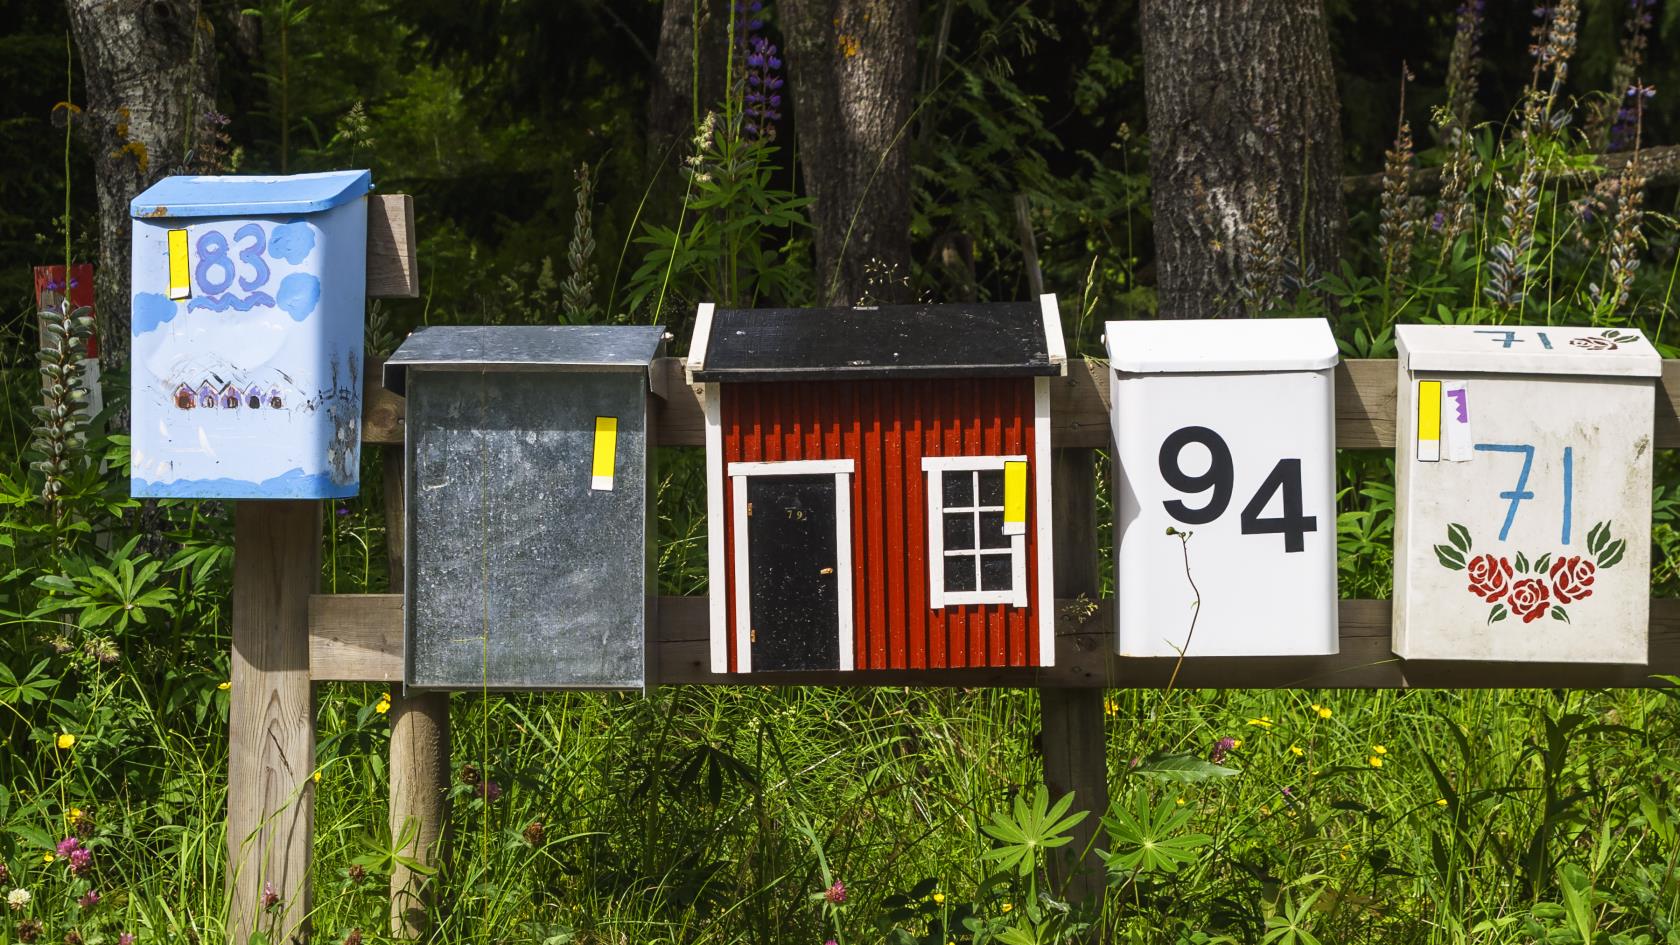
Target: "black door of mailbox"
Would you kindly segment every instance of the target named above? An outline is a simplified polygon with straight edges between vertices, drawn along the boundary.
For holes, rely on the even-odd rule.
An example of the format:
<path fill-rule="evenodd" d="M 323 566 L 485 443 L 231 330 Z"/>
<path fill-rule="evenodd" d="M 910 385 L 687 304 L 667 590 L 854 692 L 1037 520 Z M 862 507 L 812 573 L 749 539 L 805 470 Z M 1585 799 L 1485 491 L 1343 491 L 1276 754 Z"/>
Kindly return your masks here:
<path fill-rule="evenodd" d="M 836 480 L 833 475 L 761 475 L 748 477 L 747 494 L 749 504 L 747 526 L 752 671 L 837 669 L 839 664 Z"/>

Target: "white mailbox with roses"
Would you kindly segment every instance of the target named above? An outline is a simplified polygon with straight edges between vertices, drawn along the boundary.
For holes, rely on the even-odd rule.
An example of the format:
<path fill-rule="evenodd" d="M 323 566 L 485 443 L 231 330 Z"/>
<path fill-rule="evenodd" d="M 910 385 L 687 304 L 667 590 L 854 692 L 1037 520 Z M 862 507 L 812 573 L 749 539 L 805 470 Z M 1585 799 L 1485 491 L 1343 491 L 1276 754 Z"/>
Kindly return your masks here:
<path fill-rule="evenodd" d="M 1653 417 L 1660 358 L 1649 342 L 1633 330 L 1529 326 L 1413 325 L 1396 328 L 1399 362 L 1393 651 L 1408 659 L 1645 664 L 1647 659 Z"/>

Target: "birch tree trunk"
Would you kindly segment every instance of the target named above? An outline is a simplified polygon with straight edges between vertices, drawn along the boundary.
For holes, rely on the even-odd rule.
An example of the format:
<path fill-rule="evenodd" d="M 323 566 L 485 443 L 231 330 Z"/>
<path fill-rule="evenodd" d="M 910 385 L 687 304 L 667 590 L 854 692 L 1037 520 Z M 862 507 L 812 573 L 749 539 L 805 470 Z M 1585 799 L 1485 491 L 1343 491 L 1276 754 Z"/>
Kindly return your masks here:
<path fill-rule="evenodd" d="M 198 0 L 65 0 L 89 99 L 80 120 L 94 155 L 100 220 L 100 253 L 96 281 L 102 355 L 108 364 L 125 365 L 128 359 L 130 328 L 130 200 L 149 184 L 184 164 L 204 113 L 214 107 L 217 82 L 214 34 Z"/>
<path fill-rule="evenodd" d="M 909 297 L 911 197 L 908 123 L 913 110 L 916 0 L 784 0 L 779 6 L 786 41 L 800 164 L 806 191 L 813 199 L 814 243 L 820 295 L 831 304 L 854 304 L 867 296 L 874 301 L 906 301 Z M 871 269 L 886 275 L 870 279 Z"/>
<path fill-rule="evenodd" d="M 1339 107 L 1322 0 L 1143 0 L 1141 9 L 1160 318 L 1256 315 L 1282 302 L 1296 288 L 1334 270 L 1345 221 L 1341 199 Z"/>

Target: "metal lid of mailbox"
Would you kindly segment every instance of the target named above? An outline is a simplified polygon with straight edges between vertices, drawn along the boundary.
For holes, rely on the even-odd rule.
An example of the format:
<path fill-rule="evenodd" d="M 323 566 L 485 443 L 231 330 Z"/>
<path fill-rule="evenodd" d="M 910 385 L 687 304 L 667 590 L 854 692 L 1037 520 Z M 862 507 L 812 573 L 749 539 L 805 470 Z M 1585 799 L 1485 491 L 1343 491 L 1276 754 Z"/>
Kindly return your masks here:
<path fill-rule="evenodd" d="M 135 197 L 131 203 L 131 216 L 138 218 L 166 218 L 228 216 L 264 216 L 312 213 L 327 210 L 364 195 L 373 189 L 370 170 L 348 170 L 280 176 L 173 176 L 162 179 Z"/>
<path fill-rule="evenodd" d="M 1065 348 L 1056 297 L 1048 294 L 1029 302 L 955 303 L 783 309 L 724 309 L 702 304 L 687 365 L 695 381 L 921 378 L 972 376 L 1055 376 L 1065 373 Z"/>
<path fill-rule="evenodd" d="M 1553 326 L 1397 325 L 1395 329 L 1400 360 L 1410 371 L 1648 377 L 1659 377 L 1662 372 L 1661 356 L 1636 328 L 1611 329 Z"/>
<path fill-rule="evenodd" d="M 383 386 L 397 394 L 405 394 L 407 370 L 411 367 L 485 371 L 540 370 L 609 372 L 614 371 L 646 371 L 662 349 L 665 326 L 585 326 L 429 326 L 414 331 L 383 365 Z"/>
<path fill-rule="evenodd" d="M 1320 318 L 1274 318 L 1258 319 L 1165 320 L 1109 322 L 1105 325 L 1105 344 L 1113 370 L 1126 373 L 1235 373 L 1324 370 L 1336 365 L 1339 351 L 1327 320 Z"/>

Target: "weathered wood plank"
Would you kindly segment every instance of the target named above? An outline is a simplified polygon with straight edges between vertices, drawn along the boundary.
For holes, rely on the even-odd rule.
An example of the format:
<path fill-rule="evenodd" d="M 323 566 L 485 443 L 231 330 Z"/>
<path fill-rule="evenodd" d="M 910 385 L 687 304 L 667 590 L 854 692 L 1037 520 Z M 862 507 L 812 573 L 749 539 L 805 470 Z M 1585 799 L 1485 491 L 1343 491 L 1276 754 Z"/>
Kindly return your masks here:
<path fill-rule="evenodd" d="M 1095 688 L 1040 687 L 1041 725 L 1040 740 L 1046 787 L 1052 796 L 1075 795 L 1073 810 L 1085 810 L 1088 816 L 1072 830 L 1073 842 L 1051 854 L 1049 861 L 1052 882 L 1058 896 L 1079 903 L 1101 898 L 1106 885 L 1106 868 L 1095 849 L 1099 820 L 1108 810 L 1107 750 L 1103 691 Z M 1057 598 L 1098 598 L 1100 591 L 1094 449 L 1058 449 L 1053 451 L 1052 472 L 1054 588 Z"/>
<path fill-rule="evenodd" d="M 430 912 L 436 908 L 435 884 L 427 873 L 413 869 L 409 861 L 436 868 L 443 855 L 450 782 L 449 693 L 440 692 L 405 692 L 393 685 L 390 712 L 388 823 L 392 838 L 391 849 L 399 851 L 406 860 L 394 863 L 389 881 L 391 937 L 401 941 L 419 941 L 432 927 Z M 383 447 L 383 484 L 387 532 L 390 588 L 395 595 L 403 592 L 406 551 L 405 482 L 405 459 L 403 446 Z"/>
<path fill-rule="evenodd" d="M 365 294 L 370 298 L 418 298 L 419 290 L 416 257 L 413 197 L 405 194 L 374 194 L 369 197 L 368 214 Z"/>
<path fill-rule="evenodd" d="M 1385 600 L 1343 600 L 1340 606 L 1340 653 L 1336 656 L 1213 658 L 1187 659 L 1176 684 L 1181 688 L 1550 688 L 1643 686 L 1656 674 L 1680 675 L 1680 600 L 1656 599 L 1651 608 L 1650 664 L 1644 667 L 1547 664 L 1404 662 L 1390 652 L 1390 603 Z M 1175 660 L 1122 658 L 1112 655 L 1113 618 L 1111 601 L 1103 599 L 1082 619 L 1077 601 L 1058 601 L 1057 665 L 1045 669 L 993 668 L 925 672 L 885 671 L 766 673 L 737 676 L 710 673 L 708 609 L 705 597 L 664 597 L 659 604 L 660 683 L 720 685 L 829 685 L 1161 688 L 1167 684 Z M 401 600 L 394 595 L 317 595 L 310 600 L 310 666 L 315 680 L 398 680 L 401 675 Z"/>
<path fill-rule="evenodd" d="M 1394 359 L 1344 360 L 1335 371 L 1337 447 L 1343 449 L 1392 449 L 1395 444 L 1397 363 Z M 1058 448 L 1107 448 L 1110 444 L 1109 421 L 1109 374 L 1105 361 L 1076 359 L 1068 364 L 1068 376 L 1051 380 L 1053 444 Z M 669 357 L 656 363 L 655 369 L 663 373 L 670 395 L 660 410 L 660 446 L 701 446 L 705 442 L 700 387 L 685 384 L 681 361 Z M 379 387 L 378 369 L 370 364 L 370 384 L 364 399 L 364 441 L 370 443 L 401 443 L 403 400 Z M 1680 449 L 1680 360 L 1666 360 L 1657 398 L 1654 436 L 1657 448 Z"/>
<path fill-rule="evenodd" d="M 265 887 L 271 887 L 281 902 L 269 941 L 308 940 L 312 892 L 309 873 L 314 801 L 315 706 L 311 681 L 308 601 L 318 584 L 322 530 L 320 503 L 312 501 L 242 501 L 235 503 L 235 554 L 233 575 L 227 830 L 230 940 L 244 944 L 258 924 L 271 928 L 262 906 Z"/>

